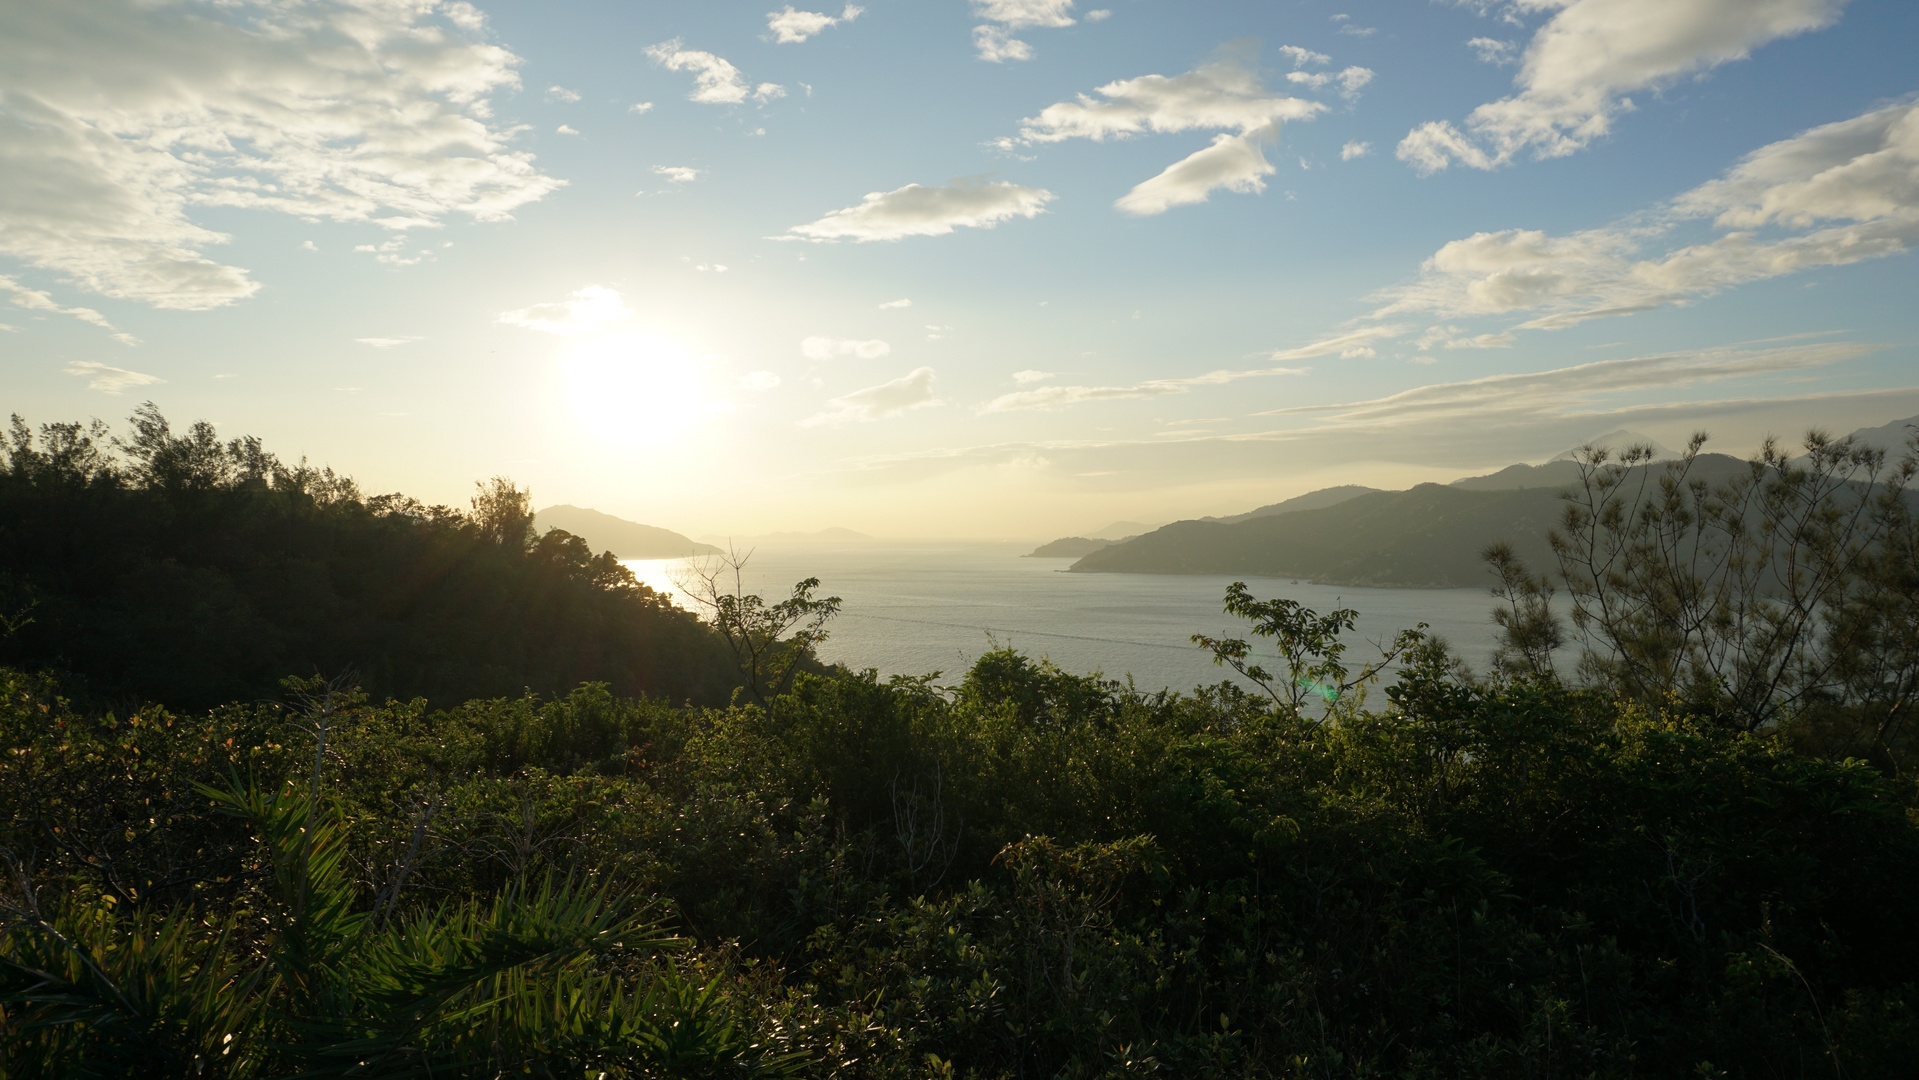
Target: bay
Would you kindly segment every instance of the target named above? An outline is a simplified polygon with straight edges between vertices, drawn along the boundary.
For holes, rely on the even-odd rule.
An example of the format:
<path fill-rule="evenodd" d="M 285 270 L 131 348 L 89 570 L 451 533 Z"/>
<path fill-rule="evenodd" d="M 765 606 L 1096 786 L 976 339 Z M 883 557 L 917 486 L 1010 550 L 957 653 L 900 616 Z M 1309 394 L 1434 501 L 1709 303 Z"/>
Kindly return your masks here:
<path fill-rule="evenodd" d="M 1490 596 L 1484 589 L 1400 589 L 1327 586 L 1276 578 L 1187 575 L 1066 573 L 1071 560 L 1022 557 L 1032 544 L 949 542 L 833 544 L 768 542 L 751 549 L 739 582 L 744 591 L 773 601 L 787 597 L 796 581 L 820 577 L 819 596 L 840 596 L 845 604 L 819 654 L 856 670 L 875 668 L 882 676 L 942 673 L 941 683 L 956 683 L 980 655 L 996 647 L 1011 647 L 1075 673 L 1132 679 L 1143 691 L 1217 683 L 1230 674 L 1190 641 L 1190 635 L 1245 636 L 1245 625 L 1221 613 L 1226 586 L 1241 579 L 1258 598 L 1288 597 L 1322 613 L 1344 606 L 1359 611 L 1356 631 L 1346 637 L 1353 666 L 1378 655 L 1373 645 L 1423 621 L 1473 667 L 1484 670 L 1495 643 Z M 699 610 L 682 589 L 689 560 L 624 560 L 640 580 L 692 610 Z"/>

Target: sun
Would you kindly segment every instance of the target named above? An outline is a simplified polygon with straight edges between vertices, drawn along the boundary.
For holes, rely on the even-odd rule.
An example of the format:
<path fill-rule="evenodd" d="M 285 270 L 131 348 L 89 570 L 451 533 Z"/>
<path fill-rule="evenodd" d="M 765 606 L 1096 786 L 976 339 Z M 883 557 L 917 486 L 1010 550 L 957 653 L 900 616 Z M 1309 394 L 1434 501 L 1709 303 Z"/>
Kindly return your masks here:
<path fill-rule="evenodd" d="M 639 332 L 601 337 L 571 346 L 562 363 L 567 396 L 573 418 L 590 434 L 609 443 L 647 447 L 675 441 L 690 436 L 701 423 L 728 407 L 710 393 L 705 365 L 693 357 L 679 342 L 658 334 Z"/>

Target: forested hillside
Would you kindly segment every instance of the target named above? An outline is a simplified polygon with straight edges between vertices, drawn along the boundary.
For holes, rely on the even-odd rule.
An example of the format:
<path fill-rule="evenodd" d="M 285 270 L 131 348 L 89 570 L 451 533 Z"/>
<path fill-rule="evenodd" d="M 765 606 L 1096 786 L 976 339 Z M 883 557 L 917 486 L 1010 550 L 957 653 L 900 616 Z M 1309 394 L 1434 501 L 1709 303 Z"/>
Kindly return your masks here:
<path fill-rule="evenodd" d="M 179 434 L 149 405 L 117 439 L 103 425 L 51 424 L 35 432 L 16 416 L 0 464 L 0 613 L 22 623 L 0 646 L 4 662 L 67 671 L 93 694 L 193 708 L 274 697 L 285 675 L 352 675 L 372 693 L 448 705 L 476 696 L 562 691 L 588 680 L 606 682 L 623 694 L 721 702 L 737 679 L 720 637 L 634 580 L 615 560 L 560 530 L 535 537 L 524 493 L 495 482 L 468 513 L 395 495 L 369 496 L 333 471 L 280 462 L 255 438 L 222 440 L 203 422 Z"/>

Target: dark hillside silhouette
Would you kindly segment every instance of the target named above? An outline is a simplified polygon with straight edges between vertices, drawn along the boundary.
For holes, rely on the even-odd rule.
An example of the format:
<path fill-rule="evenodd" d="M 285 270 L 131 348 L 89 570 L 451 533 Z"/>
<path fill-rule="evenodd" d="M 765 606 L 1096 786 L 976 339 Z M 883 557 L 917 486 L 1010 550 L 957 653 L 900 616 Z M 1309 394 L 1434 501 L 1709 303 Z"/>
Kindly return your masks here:
<path fill-rule="evenodd" d="M 251 437 L 222 442 L 205 422 L 176 435 L 151 404 L 135 414 L 129 437 L 115 440 L 103 425 L 52 424 L 35 434 L 16 417 L 0 472 L 0 614 L 25 620 L 0 646 L 4 662 L 79 674 L 94 691 L 192 708 L 277 695 L 277 681 L 289 674 L 353 674 L 371 693 L 450 704 L 473 697 L 563 691 L 585 681 L 605 681 L 621 693 L 723 702 L 737 678 L 717 636 L 578 538 L 556 530 L 535 539 L 528 514 L 504 523 L 396 495 L 364 496 L 351 481 L 328 470 L 282 464 Z"/>

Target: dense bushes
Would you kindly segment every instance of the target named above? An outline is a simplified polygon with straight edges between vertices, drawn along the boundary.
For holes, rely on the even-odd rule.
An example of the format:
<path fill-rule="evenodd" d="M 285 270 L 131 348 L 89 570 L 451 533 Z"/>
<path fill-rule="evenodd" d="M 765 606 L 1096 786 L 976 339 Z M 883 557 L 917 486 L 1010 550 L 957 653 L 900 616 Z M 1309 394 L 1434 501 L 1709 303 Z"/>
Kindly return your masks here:
<path fill-rule="evenodd" d="M 501 902 L 573 881 L 576 897 L 660 896 L 676 934 L 618 962 L 597 946 L 554 959 L 520 938 L 515 981 L 536 1005 L 574 984 L 651 1000 L 627 1028 L 658 1033 L 682 1011 L 704 1017 L 718 1048 L 682 1068 L 849 1076 L 1739 1076 L 1900 1076 L 1919 1040 L 1919 835 L 1909 813 L 1913 790 L 1859 763 L 1809 758 L 1774 740 L 1547 684 L 1467 685 L 1429 656 L 1406 671 L 1376 712 L 1342 705 L 1322 724 L 1220 686 L 1191 695 L 1144 695 L 1000 651 L 947 691 L 916 680 L 807 676 L 768 706 L 688 710 L 583 687 L 566 696 L 479 700 L 447 711 L 302 687 L 300 704 L 114 718 L 74 713 L 44 680 L 10 674 L 4 711 L 5 844 L 80 949 L 213 949 L 234 972 L 284 969 L 288 884 L 263 811 L 234 816 L 233 776 L 268 794 L 304 784 L 319 761 L 319 813 L 337 822 L 342 909 L 433 939 L 435 920 L 485 921 Z M 313 1067 L 376 1017 L 347 963 L 326 1024 L 295 1024 L 291 999 L 262 1000 L 251 1014 L 249 1076 Z M 666 1075 L 656 1044 L 570 1021 L 565 1038 L 527 1019 L 523 1001 L 493 1067 L 592 1063 L 612 1075 Z M 34 1021 L 59 1018 L 25 962 L 45 948 L 15 895 L 7 956 L 13 1053 L 54 1045 Z M 428 1018 L 390 1037 L 389 1075 L 475 1049 L 459 1023 Z M 67 1063 L 124 1048 L 132 1027 L 98 1012 L 60 1036 Z M 190 911 L 189 930 L 164 931 L 154 912 Z M 160 996 L 201 993 L 184 978 Z"/>

